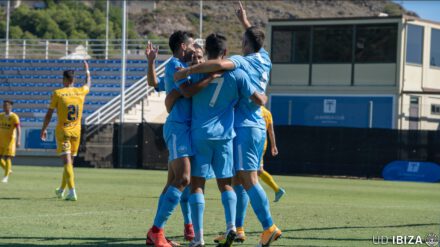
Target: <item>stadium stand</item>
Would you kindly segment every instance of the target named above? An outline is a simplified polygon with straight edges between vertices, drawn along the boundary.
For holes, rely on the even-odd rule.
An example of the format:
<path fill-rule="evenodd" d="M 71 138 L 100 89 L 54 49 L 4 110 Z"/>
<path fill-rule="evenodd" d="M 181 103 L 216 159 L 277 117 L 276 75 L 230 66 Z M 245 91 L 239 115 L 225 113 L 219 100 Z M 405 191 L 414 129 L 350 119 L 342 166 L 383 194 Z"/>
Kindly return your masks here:
<path fill-rule="evenodd" d="M 76 71 L 76 85 L 81 85 L 85 78 L 82 66 L 82 60 L 46 60 L 14 59 L 0 59 L 0 98 L 14 100 L 14 111 L 19 114 L 23 125 L 31 126 L 40 125 L 46 112 L 50 99 L 51 92 L 56 89 L 62 87 L 62 71 L 72 69 Z M 120 60 L 88 60 L 92 77 L 92 87 L 84 108 L 83 119 L 105 104 L 120 93 L 121 68 Z M 127 60 L 127 67 L 126 88 L 128 88 L 134 83 L 146 75 L 147 71 L 146 61 L 142 60 Z M 56 122 L 56 117 L 51 120 Z"/>

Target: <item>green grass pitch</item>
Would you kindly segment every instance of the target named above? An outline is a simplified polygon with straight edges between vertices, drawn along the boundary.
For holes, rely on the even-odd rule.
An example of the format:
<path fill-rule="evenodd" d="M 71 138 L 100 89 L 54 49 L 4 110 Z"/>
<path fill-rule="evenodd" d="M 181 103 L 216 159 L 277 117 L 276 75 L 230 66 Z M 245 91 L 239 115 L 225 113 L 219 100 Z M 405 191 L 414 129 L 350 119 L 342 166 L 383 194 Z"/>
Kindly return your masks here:
<path fill-rule="evenodd" d="M 164 171 L 109 169 L 91 169 L 79 168 L 75 170 L 78 198 L 78 202 L 66 202 L 55 198 L 53 191 L 59 184 L 62 168 L 14 166 L 9 184 L 0 184 L 0 246 L 31 246 L 64 245 L 87 246 L 93 245 L 136 246 L 144 246 L 145 231 L 151 225 L 156 208 L 157 199 L 167 176 Z M 276 181 L 286 189 L 287 194 L 279 203 L 271 203 L 272 214 L 276 223 L 284 232 L 283 237 L 272 246 L 372 246 L 372 236 L 415 235 L 424 236 L 429 233 L 440 233 L 440 184 L 389 182 L 374 180 L 344 179 L 286 176 L 276 176 Z M 224 220 L 220 197 L 214 181 L 209 181 L 206 191 L 205 236 L 208 246 L 215 246 L 212 241 L 219 231 L 224 230 Z M 253 246 L 257 243 L 261 228 L 251 208 L 248 208 L 248 216 L 246 224 L 248 239 L 244 244 L 235 246 Z M 183 243 L 182 235 L 183 225 L 179 207 L 167 224 L 166 232 L 168 236 Z M 274 197 L 273 192 L 266 186 L 265 188 L 270 200 Z"/>

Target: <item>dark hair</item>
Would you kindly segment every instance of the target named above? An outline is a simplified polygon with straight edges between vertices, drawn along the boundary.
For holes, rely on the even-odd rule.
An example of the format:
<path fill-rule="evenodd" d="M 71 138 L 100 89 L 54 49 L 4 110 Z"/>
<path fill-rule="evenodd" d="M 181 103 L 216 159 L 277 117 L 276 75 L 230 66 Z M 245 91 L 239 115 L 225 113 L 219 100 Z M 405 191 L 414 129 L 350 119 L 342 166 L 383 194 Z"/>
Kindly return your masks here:
<path fill-rule="evenodd" d="M 227 44 L 227 39 L 223 34 L 219 33 L 212 33 L 206 38 L 205 45 L 206 52 L 209 58 L 217 58 L 222 55 L 226 54 Z"/>
<path fill-rule="evenodd" d="M 264 32 L 260 29 L 254 26 L 247 28 L 245 32 L 245 36 L 252 47 L 254 51 L 254 52 L 258 52 L 262 47 L 264 43 L 265 37 L 265 36 Z"/>
<path fill-rule="evenodd" d="M 69 80 L 69 81 L 73 81 L 75 73 L 74 70 L 67 70 L 63 72 L 63 78 Z"/>
<path fill-rule="evenodd" d="M 4 100 L 3 103 L 10 103 L 8 104 L 13 105 L 14 104 L 13 101 L 9 100 Z"/>
<path fill-rule="evenodd" d="M 193 38 L 193 34 L 185 31 L 176 31 L 170 36 L 169 41 L 169 46 L 172 52 L 175 53 L 179 48 L 181 44 L 187 42 L 189 38 Z"/>

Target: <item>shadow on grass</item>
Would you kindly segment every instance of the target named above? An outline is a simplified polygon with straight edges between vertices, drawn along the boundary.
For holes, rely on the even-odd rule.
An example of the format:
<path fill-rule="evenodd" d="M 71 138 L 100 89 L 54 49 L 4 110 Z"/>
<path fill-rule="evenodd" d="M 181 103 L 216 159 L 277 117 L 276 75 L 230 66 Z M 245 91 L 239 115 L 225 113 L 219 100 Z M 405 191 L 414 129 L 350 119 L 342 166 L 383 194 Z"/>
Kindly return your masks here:
<path fill-rule="evenodd" d="M 83 237 L 70 237 L 66 238 L 52 237 L 24 237 L 0 236 L 0 241 L 3 242 L 7 241 L 16 242 L 22 240 L 31 242 L 35 241 L 37 243 L 0 243 L 0 246 L 13 246 L 17 247 L 30 246 L 30 247 L 37 246 L 43 246 L 43 244 L 37 244 L 38 242 L 51 241 L 67 241 L 68 243 L 61 245 L 50 245 L 53 246 L 63 246 L 67 245 L 80 246 L 106 246 L 110 245 L 124 247 L 145 246 L 145 238 L 127 238 Z M 339 238 L 319 237 L 298 237 L 292 236 L 295 232 L 318 231 L 335 230 L 358 229 L 395 228 L 410 227 L 439 226 L 439 223 L 425 223 L 421 224 L 411 224 L 393 225 L 371 226 L 347 226 L 333 227 L 311 228 L 289 229 L 284 229 L 282 238 L 284 243 L 286 239 L 291 240 L 329 241 L 339 241 L 362 242 L 372 241 L 372 238 L 357 238 L 343 237 Z M 248 243 L 240 244 L 240 246 L 255 246 L 255 243 Z M 322 245 L 298 245 L 294 245 L 299 247 L 303 246 L 318 247 L 318 246 L 323 247 Z M 170 236 L 170 239 L 181 239 L 181 236 Z M 292 246 L 292 244 L 285 245 L 276 243 L 276 246 L 280 246 L 284 247 L 288 246 Z M 205 238 L 209 238 L 217 234 L 205 234 Z M 247 234 L 259 234 L 262 232 L 247 232 Z M 80 241 L 84 243 L 75 244 L 70 241 Z M 205 246 L 215 246 L 215 244 L 206 243 L 208 244 Z M 185 246 L 185 242 L 181 242 L 182 246 Z M 126 243 L 135 241 L 138 243 Z"/>
<path fill-rule="evenodd" d="M 24 198 L 14 197 L 0 197 L 0 200 L 21 200 Z"/>

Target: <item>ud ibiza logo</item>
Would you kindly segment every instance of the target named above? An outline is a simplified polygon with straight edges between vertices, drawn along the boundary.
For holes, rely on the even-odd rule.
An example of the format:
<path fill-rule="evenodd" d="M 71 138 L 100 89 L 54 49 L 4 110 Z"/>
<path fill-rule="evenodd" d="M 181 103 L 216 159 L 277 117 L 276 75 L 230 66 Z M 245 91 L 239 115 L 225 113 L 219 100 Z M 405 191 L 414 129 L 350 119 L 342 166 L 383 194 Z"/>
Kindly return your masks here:
<path fill-rule="evenodd" d="M 438 246 L 439 242 L 439 239 L 437 235 L 433 233 L 431 233 L 427 235 L 425 239 L 425 242 L 427 246 L 432 247 Z"/>
<path fill-rule="evenodd" d="M 420 164 L 419 162 L 410 162 L 408 163 L 407 172 L 413 173 L 417 173 L 419 172 Z"/>
<path fill-rule="evenodd" d="M 324 110 L 323 108 L 324 113 L 328 113 L 332 114 L 336 113 L 336 103 L 337 103 L 335 99 L 324 99 L 324 105 L 323 103 Z"/>

